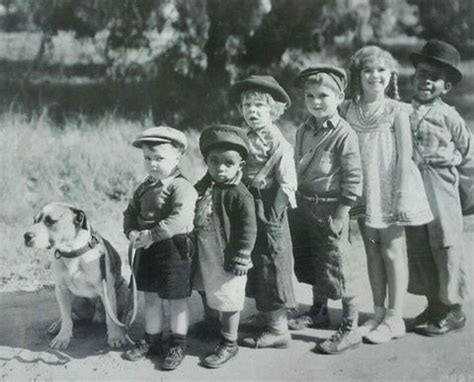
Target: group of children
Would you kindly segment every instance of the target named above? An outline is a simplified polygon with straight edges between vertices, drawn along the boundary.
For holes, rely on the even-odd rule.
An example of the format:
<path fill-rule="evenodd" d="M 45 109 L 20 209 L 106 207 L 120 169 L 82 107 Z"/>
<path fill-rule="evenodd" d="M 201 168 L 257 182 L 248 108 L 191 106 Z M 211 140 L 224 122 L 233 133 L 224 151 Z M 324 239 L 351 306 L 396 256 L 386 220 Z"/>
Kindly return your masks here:
<path fill-rule="evenodd" d="M 413 82 L 415 93 L 411 106 L 398 101 L 398 64 L 390 53 L 375 46 L 364 47 L 354 54 L 350 63 L 350 88 L 344 68 L 326 65 L 313 66 L 299 73 L 293 84 L 303 90 L 308 119 L 297 131 L 294 150 L 274 123 L 291 103 L 289 96 L 273 77 L 256 75 L 233 84 L 228 95 L 244 119 L 244 126 L 214 125 L 201 132 L 199 147 L 208 169 L 207 174 L 194 186 L 179 173 L 179 163 L 187 143 L 184 133 L 168 127 L 148 128 L 132 144 L 142 149 L 148 176 L 137 189 L 124 214 L 124 232 L 137 250 L 133 267 L 138 289 L 145 292 L 145 337 L 123 355 L 127 360 L 134 360 L 153 355 L 163 355 L 161 367 L 167 371 L 177 368 L 185 356 L 189 314 L 187 300 L 193 288 L 201 293 L 205 314 L 204 326 L 220 330 L 220 340 L 212 353 L 202 360 L 204 367 L 217 368 L 237 356 L 240 315 L 246 296 L 255 299 L 258 313 L 244 324 L 256 330 L 254 335 L 240 339 L 239 345 L 254 348 L 287 348 L 291 340 L 290 330 L 329 326 L 328 301 L 342 299 L 342 319 L 336 334 L 315 346 L 318 353 L 333 354 L 358 346 L 362 341 L 379 344 L 406 334 L 403 307 L 406 291 L 428 297 L 428 306 L 411 324 L 419 333 L 430 336 L 440 335 L 463 328 L 466 319 L 462 309 L 465 285 L 462 261 L 462 214 L 459 196 L 457 167 L 467 161 L 472 137 L 459 114 L 440 99 L 462 78 L 457 50 L 445 42 L 432 40 L 410 57 L 415 67 Z M 355 283 L 360 277 L 360 257 L 350 248 L 349 217 L 357 217 L 364 244 L 374 307 L 374 316 L 358 327 L 358 293 Z M 312 285 L 313 303 L 309 311 L 288 320 L 287 312 L 297 307 L 293 284 L 293 273 L 300 282 Z M 163 304 L 169 302 L 170 333 L 167 350 L 162 348 Z"/>

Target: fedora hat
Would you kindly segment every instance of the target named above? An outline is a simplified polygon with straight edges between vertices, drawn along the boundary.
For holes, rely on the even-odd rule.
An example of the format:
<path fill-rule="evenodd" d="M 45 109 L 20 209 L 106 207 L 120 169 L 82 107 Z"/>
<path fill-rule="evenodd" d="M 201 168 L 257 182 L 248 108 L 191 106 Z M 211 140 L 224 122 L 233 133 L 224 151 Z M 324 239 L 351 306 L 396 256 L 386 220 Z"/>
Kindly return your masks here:
<path fill-rule="evenodd" d="M 420 53 L 413 53 L 409 56 L 415 68 L 420 62 L 431 62 L 440 65 L 446 69 L 450 81 L 454 84 L 460 82 L 462 78 L 462 74 L 459 68 L 461 58 L 459 53 L 455 47 L 443 41 L 435 39 L 431 39 L 423 47 Z"/>
<path fill-rule="evenodd" d="M 287 93 L 280 84 L 276 81 L 274 77 L 270 76 L 260 75 L 252 75 L 246 79 L 239 81 L 232 85 L 229 92 L 229 96 L 230 102 L 234 104 L 240 102 L 240 94 L 245 91 L 249 90 L 253 90 L 262 91 L 268 93 L 277 101 L 285 103 L 289 106 L 291 105 L 291 99 Z"/>

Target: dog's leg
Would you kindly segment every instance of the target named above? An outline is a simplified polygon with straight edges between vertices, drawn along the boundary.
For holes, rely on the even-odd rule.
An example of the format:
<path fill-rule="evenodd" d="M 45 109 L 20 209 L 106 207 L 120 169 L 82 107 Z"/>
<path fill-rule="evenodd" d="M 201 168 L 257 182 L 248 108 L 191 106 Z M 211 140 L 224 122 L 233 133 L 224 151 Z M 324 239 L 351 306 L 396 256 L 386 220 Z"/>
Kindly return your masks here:
<path fill-rule="evenodd" d="M 50 343 L 50 347 L 56 349 L 66 349 L 68 346 L 73 333 L 72 310 L 72 295 L 70 291 L 66 285 L 61 284 L 57 284 L 55 288 L 55 292 L 60 311 L 61 319 L 59 332 Z"/>
<path fill-rule="evenodd" d="M 113 348 L 123 347 L 127 342 L 124 329 L 116 325 L 111 318 L 106 309 L 106 320 L 108 340 L 108 345 Z M 110 263 L 108 258 L 106 256 L 107 270 L 107 297 L 110 304 L 111 311 L 113 312 L 117 319 L 117 300 L 116 291 L 114 285 L 114 276 L 110 272 Z M 106 291 L 102 289 L 101 297 L 105 307 L 106 302 L 104 293 Z"/>

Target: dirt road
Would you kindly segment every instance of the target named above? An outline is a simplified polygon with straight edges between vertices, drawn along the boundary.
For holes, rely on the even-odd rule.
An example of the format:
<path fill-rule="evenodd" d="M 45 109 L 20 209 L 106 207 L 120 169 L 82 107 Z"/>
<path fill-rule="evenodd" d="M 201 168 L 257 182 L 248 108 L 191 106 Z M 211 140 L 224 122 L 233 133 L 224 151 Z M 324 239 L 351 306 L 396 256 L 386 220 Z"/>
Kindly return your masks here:
<path fill-rule="evenodd" d="M 172 372 L 161 372 L 156 362 L 146 360 L 133 363 L 121 360 L 121 351 L 112 350 L 106 346 L 105 327 L 81 324 L 75 327 L 75 336 L 66 352 L 49 351 L 45 330 L 58 313 L 53 290 L 44 290 L 36 293 L 0 293 L 0 381 L 40 381 L 73 380 L 128 381 L 138 380 L 169 381 L 235 381 L 281 380 L 286 381 L 345 381 L 349 380 L 394 381 L 439 381 L 448 382 L 474 381 L 474 304 L 471 296 L 466 305 L 468 323 L 463 331 L 438 338 L 428 338 L 412 334 L 384 345 L 362 345 L 357 349 L 335 356 L 328 356 L 312 353 L 315 343 L 331 335 L 336 328 L 340 315 L 340 303 L 332 302 L 330 312 L 333 324 L 329 330 L 308 329 L 294 333 L 291 348 L 283 350 L 272 349 L 258 350 L 240 348 L 239 356 L 222 369 L 210 370 L 199 366 L 199 359 L 211 350 L 215 344 L 190 338 L 189 353 L 180 369 Z M 424 301 L 419 297 L 408 295 L 406 301 L 405 318 L 413 317 L 423 309 Z M 366 277 L 359 287 L 365 292 L 362 304 L 362 323 L 371 309 L 369 286 Z M 297 296 L 303 310 L 310 301 L 310 287 L 297 285 Z M 202 310 L 198 296 L 194 293 L 190 300 L 193 324 L 201 317 Z M 138 339 L 143 329 L 143 313 L 132 329 L 132 336 Z M 241 317 L 246 317 L 254 312 L 253 302 L 249 300 Z M 473 232 L 466 237 L 468 252 L 472 255 Z M 473 259 L 471 255 L 469 265 L 471 274 Z"/>

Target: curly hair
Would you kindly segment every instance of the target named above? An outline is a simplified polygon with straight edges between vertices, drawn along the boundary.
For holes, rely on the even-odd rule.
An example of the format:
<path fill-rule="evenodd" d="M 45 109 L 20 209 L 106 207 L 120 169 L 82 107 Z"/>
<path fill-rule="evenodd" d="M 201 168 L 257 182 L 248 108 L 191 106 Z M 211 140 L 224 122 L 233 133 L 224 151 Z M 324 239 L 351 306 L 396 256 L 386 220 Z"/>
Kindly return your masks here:
<path fill-rule="evenodd" d="M 241 114 L 242 113 L 241 106 L 243 101 L 247 98 L 255 97 L 256 99 L 265 101 L 269 105 L 271 109 L 271 114 L 273 121 L 278 120 L 280 116 L 284 114 L 286 107 L 287 109 L 287 104 L 282 102 L 276 101 L 269 93 L 253 90 L 247 90 L 249 91 L 242 92 L 240 96 L 241 103 L 238 107 Z"/>
<path fill-rule="evenodd" d="M 377 62 L 381 62 L 388 68 L 391 73 L 391 77 L 388 85 L 386 91 L 387 96 L 394 99 L 399 100 L 400 98 L 398 87 L 399 66 L 398 62 L 388 51 L 384 50 L 377 46 L 369 45 L 358 50 L 351 58 L 349 68 L 349 94 L 352 99 L 359 100 L 362 94 L 362 87 L 360 78 L 360 74 L 364 67 L 370 63 Z"/>

